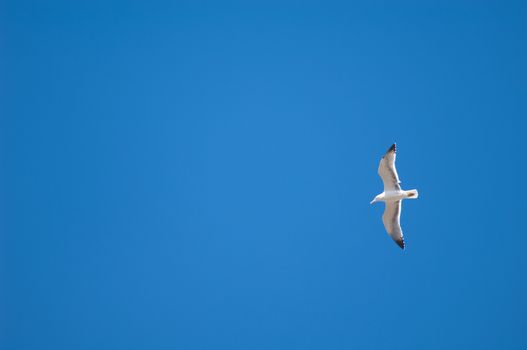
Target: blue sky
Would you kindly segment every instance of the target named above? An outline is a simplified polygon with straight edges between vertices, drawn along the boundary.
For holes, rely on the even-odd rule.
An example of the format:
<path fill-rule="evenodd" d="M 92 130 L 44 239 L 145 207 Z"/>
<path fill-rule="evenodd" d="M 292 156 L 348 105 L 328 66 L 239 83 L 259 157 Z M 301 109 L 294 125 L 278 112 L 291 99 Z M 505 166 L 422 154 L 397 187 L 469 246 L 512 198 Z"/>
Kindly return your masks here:
<path fill-rule="evenodd" d="M 237 2 L 47 1 L 8 1 L 1 4 L 1 197 L 0 341 L 5 349 L 441 349 L 453 348 L 526 349 L 527 279 L 524 176 L 527 170 L 524 147 L 527 87 L 527 8 L 523 2 L 404 2 L 397 5 L 380 2 Z M 394 140 L 398 145 L 398 169 L 404 188 L 418 188 L 420 199 L 404 202 L 402 220 L 407 248 L 402 252 L 385 233 L 381 220 L 383 204 L 368 204 L 383 188 L 376 172 L 379 159 Z"/>

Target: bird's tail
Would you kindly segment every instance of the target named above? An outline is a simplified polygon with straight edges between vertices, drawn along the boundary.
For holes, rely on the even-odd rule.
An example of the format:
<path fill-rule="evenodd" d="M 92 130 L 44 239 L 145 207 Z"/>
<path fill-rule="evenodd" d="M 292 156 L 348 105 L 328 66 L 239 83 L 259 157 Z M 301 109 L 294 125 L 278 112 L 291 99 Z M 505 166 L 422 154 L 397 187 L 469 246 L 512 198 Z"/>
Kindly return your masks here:
<path fill-rule="evenodd" d="M 409 198 L 414 199 L 418 198 L 418 191 L 416 189 L 412 189 L 412 190 L 405 191 L 406 197 Z"/>

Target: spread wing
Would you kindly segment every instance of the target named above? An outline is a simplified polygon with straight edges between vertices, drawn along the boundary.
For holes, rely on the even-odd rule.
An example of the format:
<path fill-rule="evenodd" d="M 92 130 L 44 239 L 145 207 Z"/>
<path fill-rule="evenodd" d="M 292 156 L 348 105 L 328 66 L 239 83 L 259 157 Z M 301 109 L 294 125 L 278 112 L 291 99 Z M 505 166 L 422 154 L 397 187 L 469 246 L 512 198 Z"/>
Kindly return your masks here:
<path fill-rule="evenodd" d="M 385 228 L 388 233 L 397 244 L 400 248 L 404 249 L 404 240 L 402 230 L 400 224 L 401 204 L 401 200 L 393 202 L 386 202 L 385 209 L 382 218 Z"/>
<path fill-rule="evenodd" d="M 381 160 L 379 164 L 378 173 L 382 180 L 384 184 L 384 190 L 385 192 L 397 190 L 401 190 L 399 178 L 396 169 L 395 165 L 396 153 L 396 144 L 394 143 L 388 150 Z"/>

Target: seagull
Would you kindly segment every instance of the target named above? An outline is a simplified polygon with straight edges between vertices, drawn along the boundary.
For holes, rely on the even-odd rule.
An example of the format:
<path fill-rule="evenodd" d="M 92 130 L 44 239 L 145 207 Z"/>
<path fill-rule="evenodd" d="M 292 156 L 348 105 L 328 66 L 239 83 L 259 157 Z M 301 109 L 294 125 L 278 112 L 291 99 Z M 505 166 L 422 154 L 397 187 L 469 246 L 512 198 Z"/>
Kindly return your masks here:
<path fill-rule="evenodd" d="M 406 191 L 401 189 L 398 175 L 395 167 L 396 151 L 396 144 L 394 143 L 382 158 L 379 164 L 378 173 L 384 184 L 384 192 L 376 196 L 369 204 L 381 201 L 385 202 L 385 210 L 382 217 L 383 223 L 387 232 L 401 249 L 405 248 L 402 230 L 400 225 L 401 203 L 403 199 L 418 199 L 418 191 L 415 189 Z"/>

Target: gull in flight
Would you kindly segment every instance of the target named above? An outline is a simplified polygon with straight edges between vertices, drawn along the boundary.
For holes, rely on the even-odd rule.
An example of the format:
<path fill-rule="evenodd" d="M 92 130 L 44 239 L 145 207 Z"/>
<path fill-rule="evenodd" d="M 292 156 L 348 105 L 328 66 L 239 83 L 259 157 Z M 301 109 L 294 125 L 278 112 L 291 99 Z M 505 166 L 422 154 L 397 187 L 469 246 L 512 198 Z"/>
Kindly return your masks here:
<path fill-rule="evenodd" d="M 414 199 L 418 198 L 418 191 L 415 189 L 406 191 L 401 189 L 398 175 L 395 167 L 396 151 L 396 144 L 394 143 L 382 158 L 379 164 L 378 173 L 384 184 L 384 192 L 376 196 L 369 204 L 381 201 L 385 202 L 385 210 L 382 217 L 383 223 L 387 232 L 397 244 L 400 248 L 404 249 L 404 242 L 402 230 L 400 224 L 400 217 L 402 200 L 407 198 Z"/>

